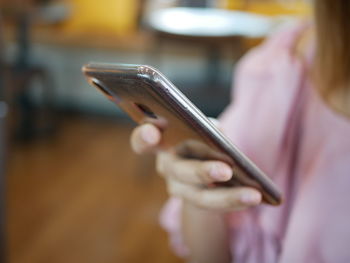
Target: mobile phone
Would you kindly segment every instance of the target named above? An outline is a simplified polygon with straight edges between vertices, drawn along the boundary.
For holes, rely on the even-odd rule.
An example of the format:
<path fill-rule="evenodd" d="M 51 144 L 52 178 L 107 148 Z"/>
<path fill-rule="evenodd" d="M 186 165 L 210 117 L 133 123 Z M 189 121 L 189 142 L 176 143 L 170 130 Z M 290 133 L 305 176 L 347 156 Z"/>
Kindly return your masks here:
<path fill-rule="evenodd" d="M 161 147 L 165 149 L 173 148 L 180 153 L 186 154 L 190 158 L 198 158 L 208 160 L 220 160 L 230 165 L 233 170 L 233 177 L 229 182 L 217 184 L 220 186 L 229 186 L 240 185 L 253 187 L 259 190 L 262 194 L 264 202 L 273 205 L 281 204 L 281 193 L 269 177 L 250 160 L 196 107 L 162 74 L 152 67 L 144 65 L 90 63 L 83 66 L 83 71 L 89 82 L 123 110 L 135 121 L 140 124 L 145 123 L 152 123 L 162 131 Z M 190 149 L 197 149 L 197 153 L 191 153 Z"/>

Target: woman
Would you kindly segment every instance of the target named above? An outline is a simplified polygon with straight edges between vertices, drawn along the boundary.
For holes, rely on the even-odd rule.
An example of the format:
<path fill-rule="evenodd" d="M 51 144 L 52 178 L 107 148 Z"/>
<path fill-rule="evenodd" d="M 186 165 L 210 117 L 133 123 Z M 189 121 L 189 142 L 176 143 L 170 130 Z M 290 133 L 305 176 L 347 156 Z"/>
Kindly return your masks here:
<path fill-rule="evenodd" d="M 206 189 L 201 186 L 216 181 L 225 181 L 231 179 L 232 173 L 230 166 L 218 161 L 189 160 L 170 152 L 157 152 L 157 169 L 165 178 L 171 198 L 162 214 L 162 223 L 170 233 L 173 245 L 178 254 L 185 256 L 191 262 L 255 262 L 264 263 L 281 262 L 285 263 L 334 262 L 350 262 L 350 229 L 348 222 L 350 215 L 350 190 L 350 87 L 350 2 L 346 0 L 315 0 L 315 18 L 312 23 L 300 25 L 280 33 L 249 53 L 240 64 L 236 73 L 234 101 L 220 117 L 220 127 L 232 141 L 278 184 L 285 196 L 285 203 L 277 208 L 261 204 L 261 194 L 254 189 L 243 187 L 227 189 Z M 149 123 L 135 129 L 131 138 L 132 147 L 138 153 L 154 151 L 161 139 L 161 132 Z"/>

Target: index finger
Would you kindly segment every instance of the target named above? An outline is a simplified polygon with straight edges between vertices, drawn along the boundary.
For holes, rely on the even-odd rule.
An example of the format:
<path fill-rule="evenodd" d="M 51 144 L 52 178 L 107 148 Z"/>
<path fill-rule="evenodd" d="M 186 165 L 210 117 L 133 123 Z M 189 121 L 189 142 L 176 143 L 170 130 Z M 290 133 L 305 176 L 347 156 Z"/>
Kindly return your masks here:
<path fill-rule="evenodd" d="M 132 149 L 137 153 L 142 154 L 142 153 L 151 152 L 155 151 L 157 147 L 161 140 L 161 133 L 158 128 L 151 124 L 142 124 L 134 129 L 131 135 L 131 136 L 130 140 Z"/>

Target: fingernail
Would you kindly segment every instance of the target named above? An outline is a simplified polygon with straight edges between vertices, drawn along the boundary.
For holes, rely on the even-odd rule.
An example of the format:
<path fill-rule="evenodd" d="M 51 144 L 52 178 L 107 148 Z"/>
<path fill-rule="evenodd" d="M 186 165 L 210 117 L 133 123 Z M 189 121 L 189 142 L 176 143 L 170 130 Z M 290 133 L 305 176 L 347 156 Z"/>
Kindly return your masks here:
<path fill-rule="evenodd" d="M 240 199 L 242 203 L 249 205 L 259 204 L 261 201 L 261 194 L 257 192 L 250 191 L 248 192 L 243 193 Z"/>
<path fill-rule="evenodd" d="M 232 172 L 230 168 L 225 165 L 219 164 L 212 164 L 209 171 L 210 175 L 214 180 L 221 181 L 226 181 L 230 180 L 232 176 Z"/>
<path fill-rule="evenodd" d="M 152 145 L 157 143 L 158 141 L 158 136 L 154 133 L 153 129 L 149 126 L 146 126 L 142 128 L 141 133 L 141 137 L 143 141 L 147 143 Z"/>

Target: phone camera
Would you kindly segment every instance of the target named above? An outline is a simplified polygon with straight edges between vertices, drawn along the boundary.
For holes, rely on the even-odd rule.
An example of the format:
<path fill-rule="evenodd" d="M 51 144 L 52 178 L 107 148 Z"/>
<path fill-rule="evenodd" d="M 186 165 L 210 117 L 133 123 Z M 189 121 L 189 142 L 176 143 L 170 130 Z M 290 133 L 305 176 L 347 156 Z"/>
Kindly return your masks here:
<path fill-rule="evenodd" d="M 92 79 L 92 82 L 94 85 L 96 87 L 106 95 L 109 97 L 112 97 L 112 94 L 104 87 L 96 80 L 94 79 Z"/>
<path fill-rule="evenodd" d="M 146 106 L 142 104 L 135 103 L 135 104 L 138 108 L 141 111 L 148 117 L 150 118 L 157 119 L 157 117 L 155 113 Z"/>

